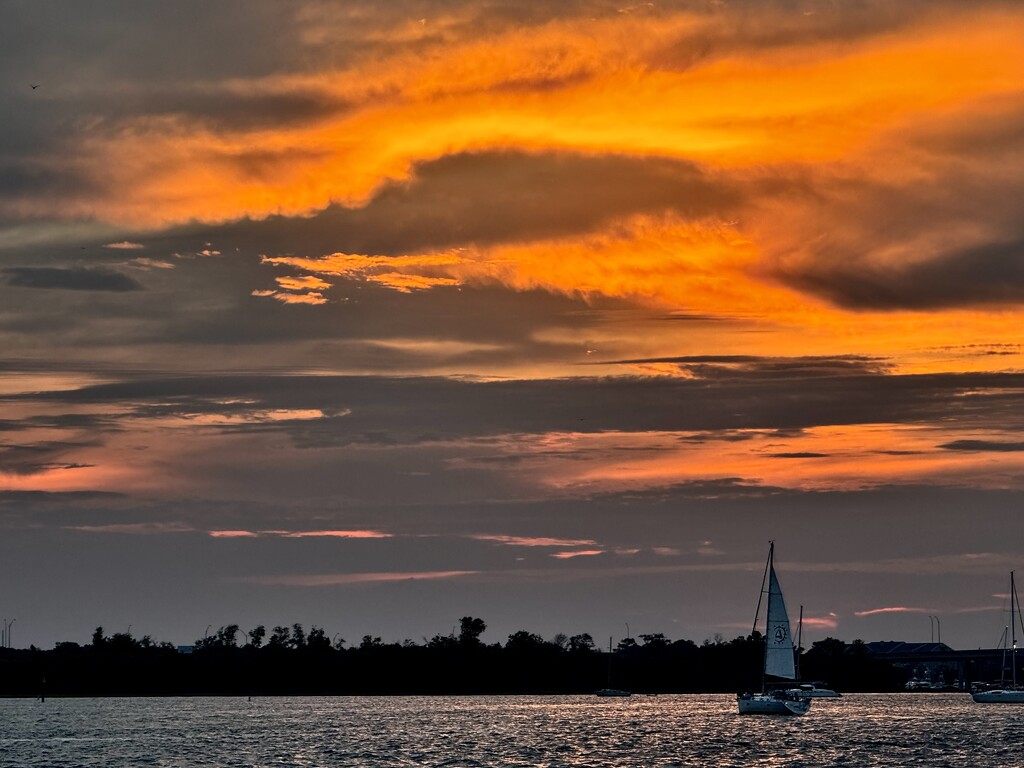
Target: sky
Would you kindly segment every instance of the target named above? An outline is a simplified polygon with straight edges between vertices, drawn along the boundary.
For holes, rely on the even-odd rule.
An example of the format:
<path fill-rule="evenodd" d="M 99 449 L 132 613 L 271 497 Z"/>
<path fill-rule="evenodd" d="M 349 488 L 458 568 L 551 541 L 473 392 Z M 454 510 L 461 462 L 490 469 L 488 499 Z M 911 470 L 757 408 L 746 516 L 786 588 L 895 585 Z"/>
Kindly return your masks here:
<path fill-rule="evenodd" d="M 16 647 L 88 641 L 95 627 L 186 645 L 223 625 L 315 625 L 352 644 L 368 633 L 389 642 L 445 635 L 467 614 L 487 622 L 484 642 L 502 642 L 514 631 L 618 638 L 654 633 L 700 641 L 750 632 L 770 539 L 791 615 L 803 607 L 805 640 L 943 640 L 956 648 L 995 647 L 1005 626 L 1009 572 L 1024 565 L 1024 10 L 1018 2 L 924 0 L 692 0 L 645 2 L 498 0 L 77 2 L 0 0 L 0 615 Z"/>

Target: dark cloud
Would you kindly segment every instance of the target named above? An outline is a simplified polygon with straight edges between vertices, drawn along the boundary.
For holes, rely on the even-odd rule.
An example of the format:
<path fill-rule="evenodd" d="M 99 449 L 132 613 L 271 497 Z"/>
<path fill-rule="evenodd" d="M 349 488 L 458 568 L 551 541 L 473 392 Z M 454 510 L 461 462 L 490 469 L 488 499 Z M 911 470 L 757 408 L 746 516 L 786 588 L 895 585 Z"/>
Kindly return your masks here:
<path fill-rule="evenodd" d="M 884 373 L 890 368 L 890 363 L 882 359 L 855 355 L 837 356 L 775 358 L 746 355 L 692 355 L 684 356 L 614 360 L 596 364 L 628 365 L 661 363 L 676 364 L 682 369 L 705 378 L 713 378 L 720 375 L 728 376 L 737 373 L 750 376 L 807 378 L 821 376 L 871 375 Z"/>
<path fill-rule="evenodd" d="M 922 310 L 967 307 L 989 308 L 1021 305 L 1024 300 L 1024 231 L 1017 202 L 1024 193 L 1021 176 L 1010 172 L 1024 151 L 1024 101 L 1017 95 L 977 99 L 971 119 L 935 119 L 878 139 L 883 150 L 868 161 L 885 162 L 886 151 L 910 166 L 899 181 L 880 182 L 867 175 L 857 178 L 821 174 L 817 179 L 806 178 L 779 192 L 816 221 L 820 234 L 802 242 L 782 242 L 768 248 L 770 258 L 760 273 L 845 308 L 857 310 Z"/>
<path fill-rule="evenodd" d="M 26 476 L 54 470 L 83 468 L 91 465 L 74 462 L 60 461 L 56 460 L 78 449 L 95 443 L 51 441 L 32 444 L 22 444 L 0 445 L 0 473 L 18 476 Z"/>
<path fill-rule="evenodd" d="M 7 285 L 23 288 L 124 292 L 142 290 L 143 286 L 132 277 L 113 270 L 98 268 L 8 267 L 0 271 Z"/>
<path fill-rule="evenodd" d="M 843 262 L 831 260 L 803 265 L 800 271 L 787 274 L 786 281 L 793 286 L 828 298 L 840 306 L 861 310 L 934 309 L 975 306 L 1009 306 L 1024 303 L 1024 238 L 953 251 L 929 260 L 882 265 L 856 260 Z"/>
<path fill-rule="evenodd" d="M 203 229 L 203 238 L 229 242 L 272 255 L 294 253 L 317 256 L 334 252 L 393 255 L 473 244 L 482 245 L 526 241 L 591 232 L 612 219 L 639 213 L 673 212 L 688 218 L 730 215 L 742 202 L 746 193 L 738 184 L 710 174 L 689 162 L 662 158 L 549 153 L 489 152 L 458 154 L 416 164 L 409 181 L 386 184 L 365 207 L 354 209 L 333 205 L 311 218 L 272 217 L 261 221 L 246 221 Z"/>
<path fill-rule="evenodd" d="M 329 293 L 333 302 L 323 306 L 288 305 L 251 295 L 254 289 L 275 289 L 274 278 L 287 272 L 262 264 L 255 252 L 239 252 L 219 238 L 213 244 L 225 252 L 220 258 L 173 259 L 170 253 L 200 250 L 210 241 L 192 237 L 147 239 L 147 253 L 174 261 L 176 269 L 154 269 L 144 273 L 145 291 L 66 291 L 60 302 L 40 302 L 37 293 L 8 285 L 0 274 L 0 334 L 4 334 L 7 355 L 31 361 L 44 343 L 65 370 L 100 371 L 111 363 L 100 350 L 133 345 L 132 357 L 141 368 L 162 368 L 173 345 L 186 345 L 191 369 L 235 367 L 243 369 L 261 368 L 272 358 L 276 370 L 319 368 L 403 373 L 437 369 L 437 365 L 472 370 L 481 366 L 504 367 L 518 359 L 561 361 L 583 356 L 583 343 L 548 339 L 546 328 L 583 329 L 601 321 L 603 310 L 624 308 L 624 303 L 608 299 L 586 304 L 579 299 L 540 291 L 510 292 L 498 286 L 427 291 L 405 294 L 359 281 L 339 279 Z M 100 270 L 125 270 L 138 251 L 72 248 L 59 255 L 66 261 Z M 18 253 L 16 264 L 37 257 Z M 55 271 L 67 268 L 53 255 Z"/>
<path fill-rule="evenodd" d="M 73 430 L 96 429 L 117 429 L 116 423 L 108 417 L 96 414 L 56 414 L 52 415 L 27 417 L 23 419 L 0 419 L 0 432 L 14 432 L 38 429 Z"/>
<path fill-rule="evenodd" d="M 1024 451 L 1024 442 L 1010 442 L 970 439 L 963 439 L 941 444 L 938 447 L 943 449 L 957 451 L 998 452 L 1017 452 Z"/>
<path fill-rule="evenodd" d="M 70 195 L 87 196 L 100 190 L 97 184 L 92 180 L 64 169 L 58 170 L 50 165 L 45 165 L 30 156 L 23 159 L 16 155 L 12 158 L 0 159 L 0 201 L 8 197 L 13 203 L 25 196 L 49 196 L 53 198 Z M 0 221 L 0 229 L 4 223 Z"/>
<path fill-rule="evenodd" d="M 27 401 L 62 403 L 135 403 L 132 418 L 193 414 L 240 414 L 276 410 L 321 409 L 324 418 L 233 424 L 230 430 L 287 431 L 301 445 L 318 446 L 389 442 L 405 443 L 520 433 L 634 431 L 687 431 L 721 433 L 720 439 L 729 439 L 735 430 L 782 430 L 792 436 L 795 430 L 824 425 L 926 422 L 939 418 L 951 423 L 960 418 L 981 422 L 1024 407 L 1024 374 L 1007 373 L 892 375 L 865 372 L 824 377 L 813 370 L 806 378 L 762 376 L 756 371 L 722 369 L 706 380 L 663 377 L 606 377 L 513 381 L 478 381 L 436 377 L 326 376 L 200 376 L 129 380 L 68 390 L 7 397 L 8 402 Z M 1000 397 L 976 393 L 999 390 Z"/>
<path fill-rule="evenodd" d="M 788 429 L 758 430 L 747 429 L 739 430 L 719 430 L 711 432 L 696 433 L 680 436 L 678 441 L 689 444 L 704 444 L 712 442 L 746 442 L 762 437 L 785 438 L 800 438 L 804 433 L 804 429 Z"/>

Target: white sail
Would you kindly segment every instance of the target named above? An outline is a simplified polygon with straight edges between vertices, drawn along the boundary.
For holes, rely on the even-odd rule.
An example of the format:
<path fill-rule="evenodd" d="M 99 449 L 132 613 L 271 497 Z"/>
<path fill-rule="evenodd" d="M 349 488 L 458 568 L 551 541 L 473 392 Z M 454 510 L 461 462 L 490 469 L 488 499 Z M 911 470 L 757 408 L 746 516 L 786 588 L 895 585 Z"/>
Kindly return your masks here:
<path fill-rule="evenodd" d="M 770 569 L 766 632 L 765 674 L 779 678 L 796 679 L 794 648 L 789 621 L 782 592 L 772 564 Z"/>

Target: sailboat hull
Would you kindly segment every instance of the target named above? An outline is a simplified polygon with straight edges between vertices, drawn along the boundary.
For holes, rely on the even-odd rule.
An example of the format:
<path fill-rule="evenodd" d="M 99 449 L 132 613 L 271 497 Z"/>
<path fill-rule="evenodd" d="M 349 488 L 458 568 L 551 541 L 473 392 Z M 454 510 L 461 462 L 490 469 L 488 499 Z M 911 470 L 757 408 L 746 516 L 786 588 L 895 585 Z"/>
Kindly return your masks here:
<path fill-rule="evenodd" d="M 1004 631 L 1003 640 L 1004 666 L 1007 662 L 1006 654 L 1009 654 L 1010 680 L 1010 685 L 1006 688 L 1007 681 L 1003 677 L 999 683 L 999 687 L 993 687 L 986 690 L 979 690 L 972 693 L 973 701 L 979 703 L 1024 703 L 1024 688 L 1017 686 L 1017 642 L 1016 633 L 1017 623 L 1015 613 L 1015 608 L 1019 613 L 1019 605 L 1015 583 L 1015 572 L 1010 570 L 1010 623 Z M 1006 638 L 1009 630 L 1010 637 Z"/>
<path fill-rule="evenodd" d="M 800 699 L 779 697 L 765 694 L 753 695 L 739 695 L 737 699 L 739 714 L 795 715 L 804 715 L 809 711 L 811 704 L 810 699 Z"/>
<path fill-rule="evenodd" d="M 1024 690 L 1014 690 L 996 689 L 998 690 L 980 691 L 972 694 L 972 699 L 978 703 L 1024 703 Z"/>

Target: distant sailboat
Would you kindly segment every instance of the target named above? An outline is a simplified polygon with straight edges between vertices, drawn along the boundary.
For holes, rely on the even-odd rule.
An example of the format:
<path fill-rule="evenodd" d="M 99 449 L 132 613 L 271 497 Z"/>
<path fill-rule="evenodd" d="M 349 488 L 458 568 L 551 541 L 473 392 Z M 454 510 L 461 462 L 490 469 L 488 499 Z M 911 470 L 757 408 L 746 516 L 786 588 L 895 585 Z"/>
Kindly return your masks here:
<path fill-rule="evenodd" d="M 607 687 L 596 690 L 595 695 L 602 697 L 627 697 L 631 696 L 631 691 L 611 687 L 612 675 L 612 639 L 610 636 L 608 652 L 609 653 L 608 662 Z"/>
<path fill-rule="evenodd" d="M 771 541 L 765 576 L 768 584 L 768 602 L 766 618 L 765 647 L 761 694 L 746 693 L 737 696 L 739 714 L 762 714 L 803 715 L 811 708 L 810 698 L 801 697 L 781 688 L 768 689 L 767 677 L 791 681 L 796 679 L 795 652 L 790 625 L 781 589 L 774 568 L 774 542 Z"/>
<path fill-rule="evenodd" d="M 1000 686 L 994 689 L 972 692 L 973 701 L 980 703 L 1024 703 L 1024 689 L 1019 688 L 1017 683 L 1016 638 L 1016 624 L 1019 607 L 1014 578 L 1014 571 L 1010 572 L 1010 645 L 1006 645 L 1007 638 L 1005 631 L 1003 636 L 1004 650 L 1004 661 Z M 1010 685 L 1006 686 L 1005 659 L 1007 652 L 1009 656 L 1010 676 Z"/>
<path fill-rule="evenodd" d="M 842 696 L 835 691 L 817 683 L 800 683 L 797 687 L 787 689 L 789 694 L 804 698 L 838 698 Z M 796 680 L 800 679 L 800 669 L 799 664 L 802 645 L 803 604 L 800 607 L 800 616 L 798 624 L 798 633 L 796 647 L 797 651 L 795 664 L 796 670 Z"/>

